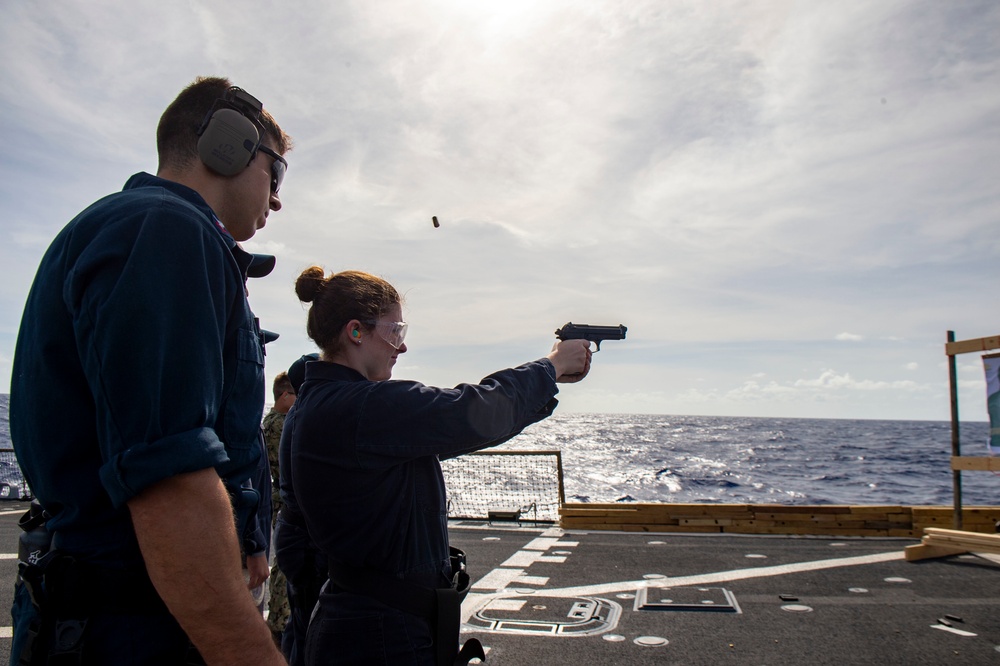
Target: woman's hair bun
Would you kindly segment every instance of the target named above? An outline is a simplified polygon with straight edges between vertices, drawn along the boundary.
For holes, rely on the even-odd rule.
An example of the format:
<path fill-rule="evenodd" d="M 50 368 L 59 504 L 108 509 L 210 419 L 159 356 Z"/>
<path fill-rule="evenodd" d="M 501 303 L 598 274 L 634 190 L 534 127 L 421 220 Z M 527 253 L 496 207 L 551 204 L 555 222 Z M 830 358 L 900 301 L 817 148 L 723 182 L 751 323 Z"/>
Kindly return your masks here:
<path fill-rule="evenodd" d="M 310 303 L 313 302 L 325 283 L 325 273 L 324 269 L 318 266 L 311 266 L 303 271 L 297 279 L 295 285 L 295 290 L 297 295 L 302 302 Z"/>

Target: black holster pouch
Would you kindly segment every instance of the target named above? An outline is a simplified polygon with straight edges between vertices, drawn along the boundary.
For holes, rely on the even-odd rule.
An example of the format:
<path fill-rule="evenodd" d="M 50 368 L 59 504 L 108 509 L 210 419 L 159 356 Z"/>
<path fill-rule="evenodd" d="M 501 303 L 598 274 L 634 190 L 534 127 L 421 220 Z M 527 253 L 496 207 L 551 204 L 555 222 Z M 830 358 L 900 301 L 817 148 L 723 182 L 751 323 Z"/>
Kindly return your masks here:
<path fill-rule="evenodd" d="M 25 633 L 26 637 L 16 663 L 20 666 L 77 666 L 82 663 L 82 650 L 87 621 L 85 611 L 72 584 L 66 585 L 65 581 L 75 579 L 73 558 L 51 550 L 52 534 L 46 530 L 47 515 L 36 500 L 18 522 L 23 531 L 19 539 L 18 562 L 18 581 L 27 590 L 35 612 Z"/>
<path fill-rule="evenodd" d="M 459 644 L 459 639 L 461 620 L 461 604 L 471 588 L 471 579 L 466 570 L 466 554 L 458 548 L 449 547 L 452 570 L 452 583 L 450 588 L 440 588 L 435 590 L 437 598 L 436 622 L 430 625 L 435 628 L 435 638 L 436 660 L 438 666 L 466 666 L 471 659 L 478 658 L 485 663 L 485 653 L 479 640 L 474 638 L 469 639 L 456 654 L 456 649 Z"/>
<path fill-rule="evenodd" d="M 42 573 L 44 601 L 42 606 L 36 606 L 42 619 L 42 628 L 52 630 L 43 635 L 42 645 L 46 644 L 45 637 L 51 642 L 46 647 L 47 660 L 40 662 L 53 666 L 77 666 L 82 663 L 82 653 L 88 613 L 86 609 L 87 600 L 77 585 L 80 575 L 77 569 L 77 561 L 71 556 L 51 550 L 39 563 Z"/>
<path fill-rule="evenodd" d="M 14 655 L 17 666 L 37 666 L 48 663 L 48 647 L 45 643 L 51 631 L 53 620 L 50 606 L 47 602 L 43 581 L 45 567 L 51 559 L 49 555 L 52 537 L 46 528 L 47 517 L 38 501 L 34 500 L 27 511 L 19 518 L 18 525 L 24 531 L 19 535 L 18 550 L 18 584 L 24 587 L 28 594 L 35 611 L 25 632 L 25 637 L 20 654 Z"/>
<path fill-rule="evenodd" d="M 479 639 L 471 638 L 458 650 L 461 619 L 461 604 L 471 588 L 471 581 L 466 569 L 466 554 L 457 548 L 449 547 L 452 569 L 451 587 L 434 589 L 422 587 L 380 572 L 331 562 L 329 569 L 331 584 L 344 591 L 371 597 L 385 605 L 422 618 L 428 622 L 434 636 L 436 666 L 466 666 L 471 659 L 476 658 L 485 661 L 485 654 Z"/>

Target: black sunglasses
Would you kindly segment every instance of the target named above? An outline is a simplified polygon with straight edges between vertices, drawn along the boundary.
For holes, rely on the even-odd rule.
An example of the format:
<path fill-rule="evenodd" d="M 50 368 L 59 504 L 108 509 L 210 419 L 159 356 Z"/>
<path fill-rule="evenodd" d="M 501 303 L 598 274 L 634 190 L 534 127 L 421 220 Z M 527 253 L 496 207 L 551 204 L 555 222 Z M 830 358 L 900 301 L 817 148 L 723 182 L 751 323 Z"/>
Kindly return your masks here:
<path fill-rule="evenodd" d="M 258 148 L 259 151 L 273 158 L 273 161 L 270 168 L 271 172 L 271 191 L 277 195 L 278 192 L 288 167 L 287 161 L 280 155 L 264 145 L 260 145 Z"/>

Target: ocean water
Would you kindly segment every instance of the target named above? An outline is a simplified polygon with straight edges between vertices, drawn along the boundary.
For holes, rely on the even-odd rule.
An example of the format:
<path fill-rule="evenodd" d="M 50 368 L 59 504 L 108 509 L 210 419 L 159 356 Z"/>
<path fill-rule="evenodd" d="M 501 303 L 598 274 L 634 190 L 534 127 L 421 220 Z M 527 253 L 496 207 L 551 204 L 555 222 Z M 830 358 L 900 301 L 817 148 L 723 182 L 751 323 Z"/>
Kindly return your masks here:
<path fill-rule="evenodd" d="M 953 501 L 951 457 L 951 426 L 950 422 L 852 420 L 601 414 L 558 414 L 535 425 L 500 448 L 515 449 L 561 450 L 567 502 L 718 502 L 725 503 L 950 505 Z M 963 505 L 1000 505 L 1000 475 L 989 472 L 965 472 L 962 476 Z M 987 422 L 961 423 L 962 454 L 986 455 Z"/>
<path fill-rule="evenodd" d="M 726 503 L 951 505 L 953 498 L 950 464 L 951 430 L 950 422 L 916 421 L 766 418 L 560 413 L 533 426 L 499 448 L 521 450 L 561 450 L 567 502 L 715 502 Z M 967 472 L 962 475 L 963 504 L 1000 505 L 1000 475 L 989 472 Z M 963 422 L 960 429 L 963 455 L 986 455 L 988 422 Z M 0 394 L 0 449 L 9 448 L 8 395 Z"/>

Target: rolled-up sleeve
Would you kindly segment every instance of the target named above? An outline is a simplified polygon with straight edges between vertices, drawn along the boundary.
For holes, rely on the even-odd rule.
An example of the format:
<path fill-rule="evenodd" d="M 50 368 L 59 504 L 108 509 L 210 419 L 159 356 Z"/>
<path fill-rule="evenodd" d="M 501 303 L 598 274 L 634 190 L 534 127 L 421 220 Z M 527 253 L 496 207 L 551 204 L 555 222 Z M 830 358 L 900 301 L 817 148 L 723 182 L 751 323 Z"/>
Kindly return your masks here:
<path fill-rule="evenodd" d="M 228 458 L 223 445 L 211 428 L 200 428 L 163 438 L 155 442 L 136 444 L 116 455 L 101 467 L 100 474 L 102 482 L 115 507 L 123 505 L 143 489 L 170 476 L 223 464 Z"/>

